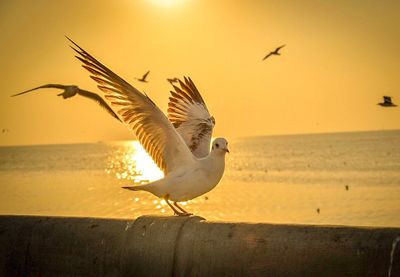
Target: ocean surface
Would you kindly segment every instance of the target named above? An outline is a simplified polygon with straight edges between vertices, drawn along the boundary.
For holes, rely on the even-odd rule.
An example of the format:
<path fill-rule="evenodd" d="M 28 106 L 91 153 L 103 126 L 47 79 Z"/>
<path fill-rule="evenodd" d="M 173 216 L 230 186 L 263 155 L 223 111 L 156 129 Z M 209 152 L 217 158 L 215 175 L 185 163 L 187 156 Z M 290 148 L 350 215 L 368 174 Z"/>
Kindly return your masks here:
<path fill-rule="evenodd" d="M 253 222 L 371 226 L 387 226 L 400 227 L 400 131 L 367 132 L 276 136 L 229 139 L 230 154 L 227 155 L 225 176 L 215 189 L 203 196 L 183 204 L 186 209 L 209 220 L 244 222 Z M 121 186 L 144 183 L 161 178 L 162 174 L 136 141 L 106 142 L 105 143 L 0 147 L 0 214 L 14 214 L 135 218 L 142 215 L 173 215 L 165 202 L 148 193 L 123 190 Z"/>

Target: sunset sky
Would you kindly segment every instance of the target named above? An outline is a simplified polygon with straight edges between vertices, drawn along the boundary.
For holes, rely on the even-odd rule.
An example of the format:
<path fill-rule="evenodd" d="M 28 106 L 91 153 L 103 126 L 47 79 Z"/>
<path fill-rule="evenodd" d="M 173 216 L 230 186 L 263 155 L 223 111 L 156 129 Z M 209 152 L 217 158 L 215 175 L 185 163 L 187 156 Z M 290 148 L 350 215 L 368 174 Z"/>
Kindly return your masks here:
<path fill-rule="evenodd" d="M 400 104 L 400 1 L 351 1 L 345 0 L 333 1 L 311 0 L 300 1 L 240 0 L 124 0 L 117 1 L 101 0 L 92 1 L 64 0 L 0 0 L 0 61 L 1 65 L 0 100 L 0 145 L 89 142 L 134 139 L 130 131 L 91 101 L 78 96 L 65 100 L 55 96 L 60 90 L 46 89 L 17 97 L 11 95 L 46 83 L 75 84 L 85 89 L 102 94 L 74 56 L 65 35 L 72 39 L 132 85 L 146 92 L 165 112 L 171 87 L 165 78 L 190 76 L 197 86 L 216 120 L 215 135 L 229 138 L 262 135 L 400 129 L 400 107 L 384 108 L 376 105 L 384 95 L 391 95 L 395 103 Z M 261 61 L 265 54 L 283 44 L 287 44 L 281 51 L 282 55 Z M 133 77 L 141 77 L 147 70 L 151 70 L 148 84 L 139 83 Z"/>

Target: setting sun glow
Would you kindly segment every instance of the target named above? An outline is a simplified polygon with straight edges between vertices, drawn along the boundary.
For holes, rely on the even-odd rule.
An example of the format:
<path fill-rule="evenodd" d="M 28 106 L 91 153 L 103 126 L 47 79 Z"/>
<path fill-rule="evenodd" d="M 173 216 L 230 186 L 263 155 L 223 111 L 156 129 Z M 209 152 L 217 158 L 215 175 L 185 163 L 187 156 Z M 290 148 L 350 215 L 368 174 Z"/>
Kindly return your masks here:
<path fill-rule="evenodd" d="M 136 137 L 96 105 L 77 96 L 66 102 L 59 99 L 57 89 L 46 89 L 16 97 L 10 96 L 40 85 L 49 83 L 72 84 L 104 96 L 85 71 L 80 69 L 64 35 L 70 37 L 133 86 L 149 95 L 165 113 L 171 88 L 166 78 L 190 76 L 205 100 L 210 112 L 217 121 L 214 136 L 232 137 L 400 129 L 400 108 L 384 108 L 378 105 L 384 95 L 391 96 L 394 104 L 400 102 L 398 74 L 400 36 L 398 24 L 400 1 L 339 1 L 298 1 L 160 0 L 114 1 L 100 0 L 92 1 L 42 0 L 38 1 L 0 1 L 0 26 L 4 43 L 0 52 L 1 75 L 6 82 L 0 83 L 0 146 L 105 141 L 125 141 Z M 287 45 L 277 54 L 263 61 L 267 53 L 282 45 Z M 149 69 L 148 83 L 136 81 Z M 55 118 L 47 115 L 56 113 L 61 124 L 55 124 Z M 29 113 L 29 124 L 25 123 Z M 51 29 L 46 28 L 52 22 Z"/>
<path fill-rule="evenodd" d="M 169 7 L 174 6 L 183 2 L 183 0 L 148 0 L 152 3 L 158 6 L 165 7 Z"/>

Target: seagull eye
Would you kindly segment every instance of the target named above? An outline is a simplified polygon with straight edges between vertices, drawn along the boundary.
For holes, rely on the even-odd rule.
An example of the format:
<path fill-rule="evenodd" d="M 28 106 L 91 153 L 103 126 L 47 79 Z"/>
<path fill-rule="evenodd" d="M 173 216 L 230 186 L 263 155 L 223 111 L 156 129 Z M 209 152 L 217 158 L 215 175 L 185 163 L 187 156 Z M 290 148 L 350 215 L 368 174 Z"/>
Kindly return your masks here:
<path fill-rule="evenodd" d="M 215 146 L 218 148 L 219 146 L 219 144 L 217 142 Z"/>

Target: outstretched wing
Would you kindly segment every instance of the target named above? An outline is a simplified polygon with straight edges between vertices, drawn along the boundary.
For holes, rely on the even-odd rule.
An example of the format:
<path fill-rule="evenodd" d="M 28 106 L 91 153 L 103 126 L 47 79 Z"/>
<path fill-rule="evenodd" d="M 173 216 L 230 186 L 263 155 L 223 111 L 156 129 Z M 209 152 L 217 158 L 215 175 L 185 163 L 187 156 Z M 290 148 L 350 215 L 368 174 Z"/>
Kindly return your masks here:
<path fill-rule="evenodd" d="M 117 115 L 111 108 L 105 101 L 103 101 L 105 100 L 95 93 L 88 91 L 80 89 L 78 90 L 78 94 L 85 97 L 95 101 L 96 102 L 103 108 L 112 116 L 118 120 L 121 121 L 119 117 Z"/>
<path fill-rule="evenodd" d="M 215 125 L 214 117 L 211 116 L 203 99 L 198 90 L 191 79 L 184 77 L 184 82 L 178 79 L 180 87 L 173 85 L 175 91 L 171 91 L 171 97 L 169 98 L 168 109 L 168 117 L 189 148 L 196 157 L 204 157 L 208 155 L 210 150 L 210 144 L 212 132 Z"/>
<path fill-rule="evenodd" d="M 143 75 L 142 79 L 145 80 L 150 72 L 150 70 L 148 71 Z"/>
<path fill-rule="evenodd" d="M 384 103 L 388 103 L 388 104 L 392 103 L 392 100 L 390 96 L 383 96 L 384 100 Z"/>
<path fill-rule="evenodd" d="M 12 95 L 12 97 L 24 94 L 38 89 L 45 88 L 54 88 L 61 89 L 65 89 L 69 86 L 57 84 L 47 84 L 45 85 L 44 85 L 34 88 L 27 90 L 17 94 Z"/>
<path fill-rule="evenodd" d="M 272 54 L 272 52 L 268 53 L 262 60 L 264 60 L 271 56 Z"/>
<path fill-rule="evenodd" d="M 276 52 L 277 52 L 286 45 L 282 45 L 278 47 L 277 47 L 275 51 Z"/>
<path fill-rule="evenodd" d="M 76 57 L 83 63 L 83 67 L 91 73 L 90 77 L 98 83 L 98 88 L 102 90 L 105 94 L 105 98 L 110 101 L 112 105 L 116 107 L 118 113 L 122 119 L 130 128 L 133 131 L 144 148 L 150 155 L 159 167 L 165 174 L 183 165 L 193 162 L 194 158 L 182 139 L 168 119 L 148 96 L 140 92 L 101 63 L 71 40 L 68 38 L 70 42 L 75 45 L 70 47 L 79 54 Z"/>

